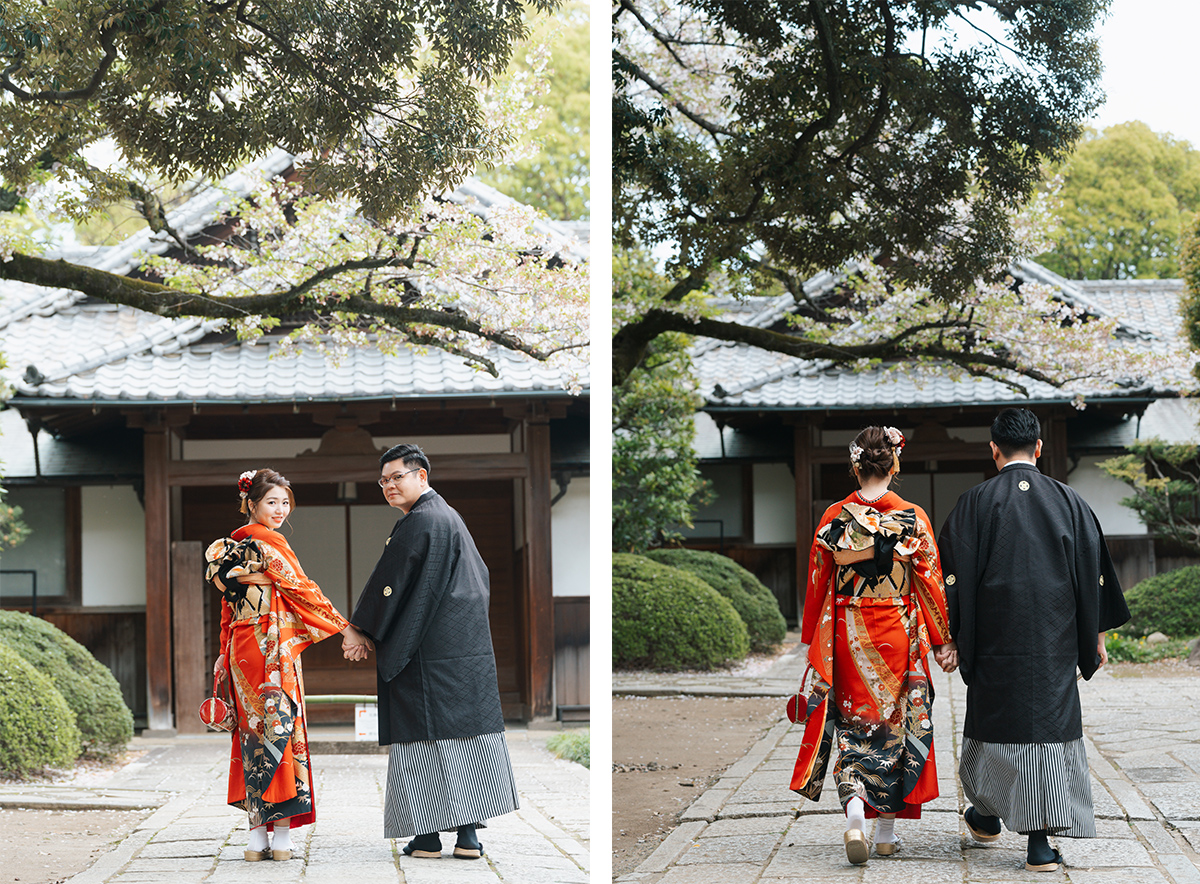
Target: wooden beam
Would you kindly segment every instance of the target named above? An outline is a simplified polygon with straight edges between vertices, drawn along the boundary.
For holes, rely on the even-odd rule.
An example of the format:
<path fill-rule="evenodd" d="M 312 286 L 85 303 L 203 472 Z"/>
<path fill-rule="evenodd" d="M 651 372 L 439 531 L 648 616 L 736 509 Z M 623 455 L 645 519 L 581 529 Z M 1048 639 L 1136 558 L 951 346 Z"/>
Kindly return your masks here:
<path fill-rule="evenodd" d="M 807 423 L 801 422 L 794 426 L 794 475 L 795 485 L 796 567 L 797 621 L 803 623 L 803 610 L 808 569 L 808 559 L 814 531 L 812 515 L 813 511 L 812 452 L 812 430 Z"/>
<path fill-rule="evenodd" d="M 173 629 L 174 693 L 175 722 L 178 733 L 203 733 L 207 730 L 198 718 L 197 709 L 208 694 L 212 681 L 204 650 L 204 633 L 197 625 L 203 623 L 206 592 L 203 576 L 204 566 L 201 544 L 196 541 L 179 541 L 171 543 L 171 592 Z"/>
<path fill-rule="evenodd" d="M 287 458 L 270 458 L 270 467 L 283 475 L 293 484 L 321 484 L 339 482 L 370 482 L 378 480 L 380 472 L 377 461 L 365 456 L 313 456 Z M 529 471 L 525 456 L 520 453 L 440 455 L 430 479 L 435 488 L 438 481 L 466 481 L 486 479 L 525 479 Z M 167 481 L 171 486 L 207 486 L 231 484 L 247 465 L 245 458 L 185 461 L 173 461 L 168 464 Z"/>
<path fill-rule="evenodd" d="M 168 431 L 164 424 L 147 421 L 143 438 L 145 486 L 144 496 L 146 573 L 146 642 L 148 693 L 148 727 L 159 734 L 174 733 L 172 691 L 172 621 L 171 617 L 169 540 Z"/>
<path fill-rule="evenodd" d="M 551 462 L 549 417 L 543 410 L 527 417 L 524 422 L 525 454 L 528 464 L 528 474 L 524 483 L 525 499 L 526 584 L 528 619 L 528 642 L 529 704 L 534 718 L 554 716 L 553 671 L 555 650 L 554 643 L 554 606 L 551 559 Z"/>

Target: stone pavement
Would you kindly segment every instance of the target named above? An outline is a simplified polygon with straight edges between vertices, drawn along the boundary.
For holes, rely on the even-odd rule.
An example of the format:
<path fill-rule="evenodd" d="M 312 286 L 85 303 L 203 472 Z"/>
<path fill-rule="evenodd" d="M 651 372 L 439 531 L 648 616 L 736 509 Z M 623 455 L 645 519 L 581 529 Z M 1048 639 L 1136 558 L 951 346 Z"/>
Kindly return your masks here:
<path fill-rule="evenodd" d="M 934 713 L 940 798 L 926 805 L 920 821 L 899 820 L 895 826 L 904 843 L 901 853 L 891 858 L 872 857 L 866 865 L 850 866 L 841 847 L 844 822 L 830 777 L 820 803 L 806 802 L 787 788 L 802 732 L 783 718 L 682 814 L 680 824 L 636 870 L 618 879 L 621 884 L 764 884 L 847 882 L 902 884 L 1001 884 L 1005 882 L 1070 882 L 1074 884 L 1200 884 L 1200 678 L 1116 678 L 1102 670 L 1089 682 L 1080 683 L 1098 835 L 1097 839 L 1051 839 L 1064 855 L 1065 869 L 1047 875 L 1024 871 L 1024 837 L 1006 831 L 994 845 L 975 845 L 959 816 L 966 805 L 955 775 L 966 689 L 957 675 L 947 676 L 934 666 Z M 778 684 L 781 701 L 794 690 L 804 662 L 793 653 L 759 678 L 690 676 L 675 683 L 675 694 L 764 695 Z M 614 673 L 613 693 L 666 694 L 672 686 L 670 676 L 622 677 Z"/>
<path fill-rule="evenodd" d="M 446 850 L 440 859 L 412 859 L 400 853 L 404 843 L 382 839 L 382 806 L 387 757 L 382 754 L 324 754 L 321 740 L 352 739 L 352 735 L 314 726 L 312 733 L 318 819 L 292 835 L 297 848 L 291 861 L 245 864 L 246 815 L 225 805 L 230 738 L 223 734 L 135 740 L 131 748 L 148 750 L 142 758 L 119 771 L 100 788 L 19 785 L 0 787 L 0 805 L 67 809 L 157 807 L 129 836 L 85 871 L 67 880 L 75 884 L 241 884 L 378 882 L 460 884 L 586 884 L 589 880 L 589 770 L 555 757 L 544 748 L 551 732 L 514 729 L 506 733 L 521 799 L 520 810 L 493 820 L 480 834 L 487 855 L 480 861 L 456 860 Z"/>

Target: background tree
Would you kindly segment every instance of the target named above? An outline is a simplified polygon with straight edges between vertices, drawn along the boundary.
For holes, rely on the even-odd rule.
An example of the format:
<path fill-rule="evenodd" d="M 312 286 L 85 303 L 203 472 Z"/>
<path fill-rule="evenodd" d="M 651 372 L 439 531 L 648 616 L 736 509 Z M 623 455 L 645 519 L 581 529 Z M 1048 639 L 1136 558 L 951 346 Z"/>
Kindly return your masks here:
<path fill-rule="evenodd" d="M 540 19 L 533 24 L 527 46 L 550 45 L 552 52 L 547 95 L 542 103 L 545 116 L 531 136 L 531 157 L 497 166 L 480 177 L 504 193 L 546 212 L 550 217 L 561 220 L 586 220 L 590 213 L 590 115 L 591 101 L 589 77 L 590 20 L 587 5 L 580 0 L 570 0 L 551 18 Z M 529 72 L 531 67 L 518 50 L 515 64 L 519 70 Z"/>
<path fill-rule="evenodd" d="M 687 335 L 665 334 L 653 340 L 644 363 L 630 372 L 613 392 L 613 454 L 612 545 L 617 552 L 640 552 L 680 536 L 673 526 L 691 526 L 695 507 L 708 501 L 707 483 L 700 475 L 694 444 L 695 431 L 694 416 L 703 401 L 696 391 Z M 646 291 L 662 284 L 647 255 L 635 252 L 614 253 L 614 307 L 617 311 L 634 310 Z"/>
<path fill-rule="evenodd" d="M 1107 474 L 1127 484 L 1134 494 L 1120 502 L 1133 510 L 1151 534 L 1175 542 L 1194 554 L 1200 554 L 1200 445 L 1170 445 L 1156 438 L 1136 441 L 1128 446 L 1130 453 L 1103 461 L 1099 465 Z"/>
<path fill-rule="evenodd" d="M 1166 133 L 1155 133 L 1144 123 L 1133 121 L 1105 128 L 1100 134 L 1091 130 L 1057 172 L 1062 178 L 1056 229 L 1050 233 L 1052 248 L 1036 259 L 1045 266 L 1070 279 L 1178 278 L 1182 237 L 1200 208 L 1200 151 Z"/>
<path fill-rule="evenodd" d="M 1022 374 L 1028 362 L 978 332 L 966 303 L 944 317 L 922 316 L 914 325 L 899 311 L 883 336 L 831 341 L 826 332 L 847 322 L 806 296 L 804 277 L 873 256 L 888 279 L 930 298 L 960 299 L 981 281 L 996 280 L 1020 248 L 1019 210 L 1040 182 L 1042 165 L 1065 159 L 1098 101 L 1099 56 L 1092 30 L 1107 6 L 1104 0 L 1074 0 L 1065 3 L 896 0 L 867 4 L 801 2 L 797 0 L 695 0 L 682 6 L 641 0 L 619 0 L 614 16 L 614 221 L 618 243 L 665 254 L 665 283 L 640 314 L 623 318 L 613 338 L 614 387 L 643 361 L 654 338 L 669 331 L 699 334 L 845 365 L 864 359 L 947 360 L 978 374 Z M 779 285 L 795 297 L 809 323 L 794 334 L 774 333 L 699 316 L 686 299 L 718 270 Z M 975 42 L 952 39 L 948 26 L 965 21 L 978 25 Z M 989 33 L 977 13 L 982 8 L 995 15 Z"/>
<path fill-rule="evenodd" d="M 0 23 L 0 129 L 11 136 L 0 144 L 0 212 L 35 208 L 77 221 L 114 202 L 131 201 L 154 230 L 173 239 L 194 272 L 158 264 L 160 280 L 134 280 L 39 256 L 37 238 L 18 225 L 0 224 L 0 278 L 69 289 L 161 315 L 229 318 L 249 332 L 300 316 L 306 337 L 334 334 L 342 346 L 375 335 L 388 347 L 402 341 L 472 354 L 486 368 L 486 348 L 497 344 L 543 359 L 584 342 L 579 279 L 545 274 L 550 244 L 534 230 L 532 217 L 491 219 L 510 246 L 489 265 L 480 249 L 429 269 L 427 250 L 434 244 L 465 247 L 453 234 L 466 216 L 426 197 L 454 186 L 475 169 L 501 160 L 533 118 L 529 76 L 506 76 L 513 47 L 527 36 L 526 5 L 519 2 L 413 6 L 373 0 L 244 0 L 238 2 L 135 0 L 59 0 L 10 5 Z M 296 192 L 281 194 L 265 184 L 254 200 L 263 229 L 242 228 L 250 255 L 199 247 L 170 227 L 157 184 L 198 190 L 230 169 L 279 147 L 295 152 L 304 190 L 329 204 L 306 215 L 358 233 L 351 251 L 312 228 L 287 237 Z M 262 252 L 285 258 L 268 271 L 260 262 L 259 246 L 286 241 L 311 248 L 300 256 L 268 247 Z M 119 156 L 116 164 L 99 161 L 93 148 L 106 139 Z M 533 0 L 528 9 L 543 14 L 557 7 L 557 0 Z M 502 265 L 511 273 L 506 281 L 486 282 Z M 562 339 L 548 326 L 567 317 Z"/>

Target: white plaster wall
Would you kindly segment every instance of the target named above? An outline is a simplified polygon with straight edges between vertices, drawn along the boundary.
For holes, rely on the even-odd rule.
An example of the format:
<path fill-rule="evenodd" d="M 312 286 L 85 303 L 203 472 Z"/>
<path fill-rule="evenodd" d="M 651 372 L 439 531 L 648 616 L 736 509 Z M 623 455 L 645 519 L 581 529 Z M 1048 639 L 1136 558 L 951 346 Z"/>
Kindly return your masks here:
<path fill-rule="evenodd" d="M 345 506 L 298 506 L 289 516 L 287 522 L 280 530 L 297 556 L 307 576 L 318 584 L 325 595 L 343 615 L 347 615 L 346 535 Z"/>
<path fill-rule="evenodd" d="M 1096 514 L 1106 535 L 1143 535 L 1147 533 L 1146 526 L 1139 521 L 1133 511 L 1120 505 L 1121 499 L 1131 496 L 1131 488 L 1102 472 L 1096 464 L 1107 458 L 1099 456 L 1082 457 L 1068 478 L 1068 484 L 1084 498 Z"/>
<path fill-rule="evenodd" d="M 248 461 L 261 464 L 266 459 L 295 457 L 304 451 L 317 448 L 321 442 L 318 438 L 245 440 L 231 439 L 209 440 L 182 440 L 182 459 L 191 460 L 244 458 Z M 386 437 L 373 438 L 374 444 L 383 450 L 403 442 L 415 443 L 425 451 L 431 462 L 433 474 L 437 475 L 437 458 L 439 454 L 473 454 L 510 453 L 511 445 L 509 434 L 481 434 L 477 435 Z"/>
<path fill-rule="evenodd" d="M 86 486 L 81 489 L 81 601 L 84 606 L 113 606 L 146 605 L 145 549 L 145 513 L 132 486 Z"/>
<path fill-rule="evenodd" d="M 795 480 L 786 464 L 753 464 L 753 542 L 757 544 L 782 543 L 794 543 L 796 538 L 795 501 Z"/>
<path fill-rule="evenodd" d="M 590 480 L 584 476 L 571 479 L 567 492 L 551 509 L 551 546 L 553 594 L 557 596 L 590 596 L 590 516 Z M 552 493 L 557 494 L 557 483 L 552 485 Z"/>
<path fill-rule="evenodd" d="M 708 506 L 698 507 L 693 515 L 696 522 L 694 528 L 679 528 L 681 534 L 690 538 L 718 538 L 721 534 L 721 526 L 711 522 L 702 523 L 698 520 L 723 520 L 725 537 L 736 537 L 742 533 L 742 466 L 734 464 L 704 464 L 700 469 L 702 477 L 709 481 L 713 500 Z"/>
<path fill-rule="evenodd" d="M 403 513 L 389 505 L 361 506 L 351 507 L 351 526 L 352 536 L 350 569 L 351 569 L 350 603 L 347 608 L 351 611 L 384 550 L 385 543 L 396 523 Z"/>

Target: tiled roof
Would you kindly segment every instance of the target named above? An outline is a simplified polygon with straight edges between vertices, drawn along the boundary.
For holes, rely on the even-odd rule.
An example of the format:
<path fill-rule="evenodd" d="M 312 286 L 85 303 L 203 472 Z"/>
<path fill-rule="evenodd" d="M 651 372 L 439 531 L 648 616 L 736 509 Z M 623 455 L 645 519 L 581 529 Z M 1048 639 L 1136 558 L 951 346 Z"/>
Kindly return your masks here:
<path fill-rule="evenodd" d="M 709 409 L 761 409 L 834 410 L 957 405 L 980 405 L 1070 400 L 1070 396 L 1050 385 L 1032 380 L 1023 381 L 1028 397 L 997 381 L 962 374 L 959 378 L 936 374 L 916 375 L 889 365 L 858 372 L 817 361 L 790 357 L 744 345 L 701 340 L 693 350 L 700 390 Z M 1010 268 L 1016 277 L 1056 285 L 1064 298 L 1095 313 L 1118 318 L 1121 346 L 1166 347 L 1180 336 L 1178 300 L 1184 286 L 1181 280 L 1098 282 L 1066 280 L 1031 262 L 1022 262 Z M 761 298 L 724 304 L 726 318 L 757 327 L 773 326 L 795 307 L 790 295 L 771 299 Z M 1157 378 L 1153 389 L 1097 392 L 1096 397 L 1171 395 L 1191 385 L 1189 377 L 1182 373 L 1178 376 Z M 828 290 L 835 280 L 827 273 L 806 282 L 805 289 L 810 293 Z"/>
<path fill-rule="evenodd" d="M 77 292 L 0 281 L 0 349 L 9 364 L 3 375 L 21 398 L 102 401 L 213 401 L 322 400 L 352 398 L 560 393 L 564 391 L 564 371 L 499 348 L 488 354 L 500 370 L 500 378 L 475 369 L 460 358 L 435 348 L 426 352 L 405 348 L 390 356 L 372 347 L 352 350 L 336 365 L 316 349 L 303 344 L 296 358 L 274 358 L 280 342 L 267 338 L 257 344 L 229 343 L 222 320 L 165 319 L 131 308 L 96 302 Z M 263 161 L 231 175 L 169 215 L 169 222 L 185 236 L 196 234 L 215 221 L 232 201 L 249 192 L 252 173 L 280 174 L 292 164 L 292 155 L 278 150 Z M 172 243 L 146 229 L 113 247 L 71 252 L 70 260 L 116 273 L 127 273 L 138 264 L 140 254 L 165 252 Z M 513 200 L 479 181 L 470 180 L 442 198 L 465 205 L 483 217 Z M 548 221 L 540 229 L 565 255 L 585 261 L 589 250 L 585 226 Z M 587 386 L 586 367 L 580 359 L 578 381 Z"/>

